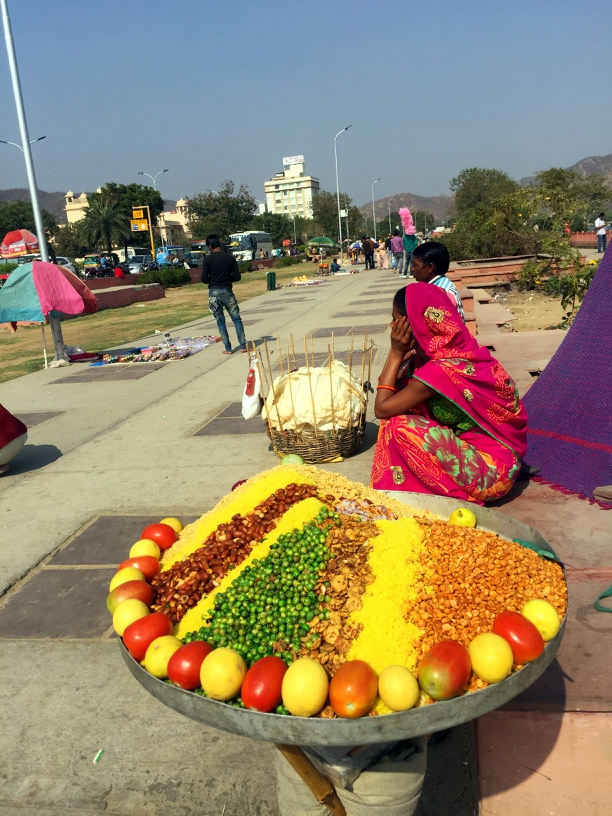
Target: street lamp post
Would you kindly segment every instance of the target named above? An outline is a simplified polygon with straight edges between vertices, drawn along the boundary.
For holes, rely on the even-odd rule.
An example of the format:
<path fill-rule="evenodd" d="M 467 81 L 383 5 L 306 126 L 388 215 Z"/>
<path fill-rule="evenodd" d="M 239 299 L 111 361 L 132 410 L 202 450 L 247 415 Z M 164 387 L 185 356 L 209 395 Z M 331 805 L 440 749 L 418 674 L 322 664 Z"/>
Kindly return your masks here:
<path fill-rule="evenodd" d="M 388 213 L 389 233 L 393 232 L 392 231 L 391 222 L 390 212 L 391 214 L 391 201 L 397 196 L 392 196 L 388 201 Z"/>
<path fill-rule="evenodd" d="M 372 190 L 372 203 L 373 221 L 374 239 L 376 242 L 377 236 L 377 230 L 375 210 L 374 197 L 374 186 L 377 182 L 381 180 L 381 176 L 373 182 L 371 186 Z"/>
<path fill-rule="evenodd" d="M 139 171 L 137 173 L 138 175 L 142 175 L 150 178 L 153 182 L 154 189 L 157 191 L 156 180 L 158 176 L 165 173 L 169 171 L 167 167 L 153 176 L 150 174 Z M 162 243 L 162 247 L 165 251 L 165 246 L 164 237 L 159 219 L 159 215 L 157 219 L 160 234 L 160 238 Z M 152 259 L 155 260 L 155 258 Z"/>
<path fill-rule="evenodd" d="M 340 208 L 339 180 L 338 171 L 337 148 L 337 140 L 338 136 L 347 131 L 353 125 L 349 125 L 342 130 L 338 132 L 334 138 L 335 171 L 336 175 L 337 204 L 338 214 L 339 239 L 340 245 L 340 262 L 342 265 L 343 259 L 342 230 L 342 225 L 341 221 Z"/>
<path fill-rule="evenodd" d="M 18 148 L 22 153 L 23 155 L 23 149 L 18 143 L 2 140 L 0 140 L 0 143 L 3 143 L 8 145 L 12 145 Z M 40 141 L 46 138 L 46 136 L 42 136 L 32 140 L 31 139 L 29 143 L 30 145 Z"/>
<path fill-rule="evenodd" d="M 8 9 L 7 0 L 0 0 L 0 6 L 13 91 L 22 145 L 21 147 L 24 157 L 33 212 L 42 261 L 49 262 L 49 255 L 42 218 L 32 157 L 23 101 Z M 69 363 L 64 347 L 60 321 L 57 317 L 49 316 L 49 320 L 55 348 L 55 359 L 61 364 Z"/>

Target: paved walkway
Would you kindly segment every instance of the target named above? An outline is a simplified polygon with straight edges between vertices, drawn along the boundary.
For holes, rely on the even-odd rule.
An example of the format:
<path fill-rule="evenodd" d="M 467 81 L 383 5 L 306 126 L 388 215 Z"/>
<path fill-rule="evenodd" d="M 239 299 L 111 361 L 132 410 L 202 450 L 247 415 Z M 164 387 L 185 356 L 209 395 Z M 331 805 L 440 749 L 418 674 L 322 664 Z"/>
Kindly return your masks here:
<path fill-rule="evenodd" d="M 108 623 L 104 600 L 108 579 L 146 521 L 172 514 L 189 520 L 210 508 L 237 481 L 278 463 L 257 419 L 248 426 L 236 413 L 247 371 L 247 356 L 224 357 L 220 344 L 180 363 L 96 370 L 82 366 L 38 372 L 0 385 L 0 402 L 30 421 L 28 446 L 7 475 L 0 479 L 2 570 L 0 585 L 0 690 L 4 714 L 0 738 L 0 815 L 29 816 L 106 813 L 124 816 L 186 816 L 190 814 L 277 814 L 269 747 L 202 727 L 155 703 L 126 672 Z M 539 812 L 574 813 L 600 814 L 597 787 L 610 777 L 610 713 L 612 692 L 601 646 L 611 624 L 591 610 L 590 602 L 609 582 L 611 513 L 532 482 L 498 509 L 538 527 L 571 567 L 572 615 L 559 660 L 534 691 L 510 711 L 498 712 L 478 722 L 484 813 L 499 816 L 528 812 L 521 803 L 538 795 Z M 372 333 L 378 345 L 374 377 L 385 359 L 391 298 L 399 283 L 389 270 L 329 279 L 317 287 L 284 289 L 246 301 L 241 307 L 249 339 L 279 336 L 283 347 L 293 338 L 299 352 L 303 337 L 315 331 L 314 351 L 327 352 L 332 328 L 337 352 L 349 348 L 348 330 Z M 475 811 L 468 726 L 432 750 L 420 816 L 467 816 Z M 555 744 L 570 740 L 577 727 L 598 777 L 585 772 L 582 783 L 555 759 Z M 376 432 L 371 406 L 365 444 L 357 455 L 328 469 L 367 482 Z M 511 374 L 529 384 L 525 355 L 510 351 L 512 334 L 495 335 L 495 355 L 507 357 Z M 214 320 L 208 316 L 175 331 L 175 335 L 214 332 Z M 524 713 L 535 709 L 548 725 L 527 731 Z M 553 350 L 538 349 L 539 333 L 533 333 L 530 360 L 549 357 Z M 498 717 L 514 724 L 501 744 Z M 106 751 L 98 765 L 91 762 L 99 748 Z"/>

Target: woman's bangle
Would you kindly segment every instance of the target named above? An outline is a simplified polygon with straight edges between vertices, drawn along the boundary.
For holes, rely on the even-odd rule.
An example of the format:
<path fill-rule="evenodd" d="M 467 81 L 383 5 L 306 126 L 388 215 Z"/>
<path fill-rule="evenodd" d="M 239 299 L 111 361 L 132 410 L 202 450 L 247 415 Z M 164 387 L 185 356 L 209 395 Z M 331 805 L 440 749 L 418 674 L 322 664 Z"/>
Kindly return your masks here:
<path fill-rule="evenodd" d="M 386 385 L 382 384 L 377 386 L 377 390 L 389 390 L 396 394 L 397 390 L 394 386 Z"/>

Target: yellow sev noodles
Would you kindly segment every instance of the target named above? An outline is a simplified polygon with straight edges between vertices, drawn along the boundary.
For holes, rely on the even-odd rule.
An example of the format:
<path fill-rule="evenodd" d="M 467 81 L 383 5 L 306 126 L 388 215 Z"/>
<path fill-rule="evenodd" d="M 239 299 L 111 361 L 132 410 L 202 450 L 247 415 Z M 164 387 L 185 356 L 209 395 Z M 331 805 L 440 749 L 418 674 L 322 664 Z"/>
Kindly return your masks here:
<path fill-rule="evenodd" d="M 181 533 L 179 539 L 163 556 L 161 568 L 162 572 L 195 552 L 220 524 L 229 523 L 234 515 L 239 513 L 243 515 L 254 512 L 252 510 L 277 490 L 293 483 L 314 484 L 315 480 L 307 475 L 301 474 L 294 468 L 280 466 L 255 476 L 227 495 L 210 511 L 191 524 L 186 526 Z"/>
<path fill-rule="evenodd" d="M 422 585 L 417 583 L 419 576 L 419 555 L 425 547 L 420 523 L 410 518 L 403 518 L 396 521 L 379 520 L 375 523 L 381 531 L 380 535 L 370 540 L 369 564 L 376 580 L 366 588 L 361 609 L 349 615 L 348 625 L 362 624 L 364 628 L 353 642 L 347 656 L 349 660 L 359 659 L 368 663 L 378 674 L 389 665 L 402 665 L 415 672 L 419 654 L 412 643 L 420 640 L 421 633 L 417 626 L 405 620 L 407 602 L 423 590 Z M 374 709 L 379 714 L 391 712 L 379 699 Z"/>
<path fill-rule="evenodd" d="M 300 529 L 311 520 L 315 519 L 323 505 L 320 501 L 314 498 L 309 498 L 301 501 L 289 508 L 279 521 L 277 527 L 261 542 L 254 547 L 248 557 L 238 566 L 225 575 L 219 586 L 188 611 L 175 628 L 174 634 L 181 639 L 190 632 L 196 631 L 205 625 L 203 621 L 214 606 L 216 595 L 226 590 L 244 570 L 248 566 L 256 559 L 265 558 L 269 553 L 271 545 L 277 542 L 280 536 L 292 532 L 294 528 Z"/>

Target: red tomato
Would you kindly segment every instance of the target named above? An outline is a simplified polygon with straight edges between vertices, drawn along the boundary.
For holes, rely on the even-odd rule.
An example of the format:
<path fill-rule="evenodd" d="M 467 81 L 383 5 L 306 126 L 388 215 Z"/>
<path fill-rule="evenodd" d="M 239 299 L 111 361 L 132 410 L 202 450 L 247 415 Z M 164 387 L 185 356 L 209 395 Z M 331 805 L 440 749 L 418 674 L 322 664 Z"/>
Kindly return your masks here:
<path fill-rule="evenodd" d="M 468 650 L 457 641 L 446 640 L 434 645 L 421 661 L 419 668 L 418 679 L 421 689 L 435 700 L 446 700 L 451 699 L 462 694 L 471 672 L 471 661 Z"/>
<path fill-rule="evenodd" d="M 145 538 L 155 541 L 162 550 L 168 549 L 178 540 L 178 536 L 176 532 L 170 525 L 162 523 L 155 523 L 146 527 L 141 534 L 141 539 Z"/>
<path fill-rule="evenodd" d="M 496 617 L 492 628 L 493 632 L 506 640 L 512 649 L 515 664 L 522 664 L 533 661 L 544 652 L 544 642 L 541 634 L 534 624 L 520 613 L 513 611 L 505 610 Z"/>
<path fill-rule="evenodd" d="M 247 709 L 263 712 L 271 712 L 281 703 L 282 697 L 281 691 L 283 678 L 287 670 L 286 664 L 279 658 L 275 656 L 268 656 L 260 659 L 253 664 L 247 672 L 243 681 L 241 692 L 241 696 L 244 704 Z"/>
<path fill-rule="evenodd" d="M 171 657 L 167 668 L 168 678 L 176 685 L 187 690 L 193 690 L 200 687 L 200 670 L 205 657 L 214 649 L 209 643 L 202 641 L 193 641 L 180 647 Z"/>
<path fill-rule="evenodd" d="M 134 622 L 127 627 L 123 634 L 123 641 L 126 647 L 134 659 L 141 663 L 144 658 L 149 645 L 157 638 L 171 634 L 172 630 L 172 624 L 168 617 L 162 612 L 155 612 Z"/>
<path fill-rule="evenodd" d="M 140 570 L 147 580 L 151 580 L 155 574 L 159 572 L 160 567 L 158 559 L 153 556 L 144 555 L 128 558 L 119 565 L 118 570 L 119 570 L 129 567 L 134 567 Z"/>
<path fill-rule="evenodd" d="M 112 614 L 120 602 L 129 599 L 137 599 L 143 601 L 148 607 L 153 600 L 154 594 L 153 588 L 145 581 L 141 580 L 133 580 L 124 583 L 118 586 L 109 593 L 106 601 L 108 610 Z"/>
<path fill-rule="evenodd" d="M 359 660 L 353 660 L 343 664 L 333 676 L 329 688 L 329 697 L 332 708 L 339 717 L 350 718 L 357 718 L 363 716 L 369 712 L 375 701 L 378 689 L 378 676 L 366 662 Z"/>

